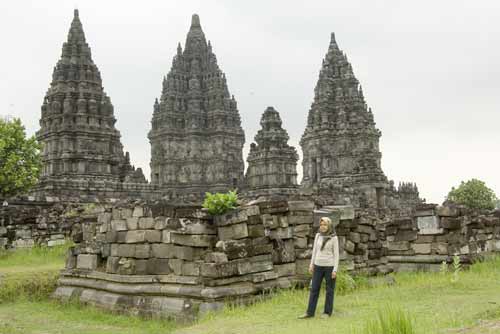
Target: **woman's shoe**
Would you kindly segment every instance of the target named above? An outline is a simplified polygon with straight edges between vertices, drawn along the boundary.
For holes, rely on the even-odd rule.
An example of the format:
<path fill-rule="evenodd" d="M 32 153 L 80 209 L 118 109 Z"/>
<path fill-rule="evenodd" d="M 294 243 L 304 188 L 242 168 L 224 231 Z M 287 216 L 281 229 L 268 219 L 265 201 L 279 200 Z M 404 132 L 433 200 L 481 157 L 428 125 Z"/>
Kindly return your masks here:
<path fill-rule="evenodd" d="M 313 316 L 306 313 L 307 314 L 304 314 L 298 317 L 298 319 L 303 319 L 312 318 Z"/>
<path fill-rule="evenodd" d="M 324 313 L 321 315 L 321 318 L 326 319 L 326 318 L 330 318 L 331 316 L 331 315 Z"/>

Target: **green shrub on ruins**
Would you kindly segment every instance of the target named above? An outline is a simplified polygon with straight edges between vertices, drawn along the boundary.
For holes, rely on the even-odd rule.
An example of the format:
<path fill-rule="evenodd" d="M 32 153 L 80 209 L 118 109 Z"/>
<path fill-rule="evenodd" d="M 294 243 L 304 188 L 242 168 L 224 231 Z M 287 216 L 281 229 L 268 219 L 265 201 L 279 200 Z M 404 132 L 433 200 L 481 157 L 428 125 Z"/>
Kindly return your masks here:
<path fill-rule="evenodd" d="M 459 187 L 455 188 L 453 187 L 447 196 L 447 200 L 474 209 L 486 209 L 490 210 L 495 208 L 497 200 L 497 198 L 493 190 L 487 187 L 485 183 L 477 179 L 472 179 L 466 182 L 462 181 Z"/>
<path fill-rule="evenodd" d="M 210 214 L 215 215 L 220 215 L 232 209 L 236 208 L 238 199 L 236 191 L 230 191 L 227 193 L 217 193 L 213 194 L 209 192 L 205 193 L 205 198 L 203 204 L 203 208 L 206 208 Z"/>

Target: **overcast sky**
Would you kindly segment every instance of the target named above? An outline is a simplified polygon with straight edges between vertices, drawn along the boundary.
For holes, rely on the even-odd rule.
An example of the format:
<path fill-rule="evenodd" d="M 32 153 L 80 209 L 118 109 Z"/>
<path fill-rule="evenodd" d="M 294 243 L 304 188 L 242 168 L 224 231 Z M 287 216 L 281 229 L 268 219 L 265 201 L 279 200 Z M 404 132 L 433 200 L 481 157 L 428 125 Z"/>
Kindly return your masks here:
<path fill-rule="evenodd" d="M 382 168 L 390 180 L 416 182 L 422 198 L 440 204 L 451 187 L 471 178 L 480 178 L 500 196 L 500 89 L 500 1 L 400 1 L 289 1 L 187 1 L 141 1 L 55 0 L 33 1 L 0 1 L 0 114 L 20 117 L 31 135 L 38 129 L 42 101 L 51 80 L 52 70 L 60 56 L 62 43 L 66 40 L 74 8 L 78 8 L 94 61 L 101 71 L 104 87 L 115 107 L 116 125 L 122 136 L 122 142 L 136 167 L 142 167 L 149 179 L 150 146 L 147 139 L 155 97 L 160 97 L 162 78 L 169 70 L 178 42 L 184 43 L 193 13 L 199 13 L 205 36 L 211 41 L 221 69 L 226 73 L 230 93 L 235 94 L 246 137 L 244 159 L 259 127 L 260 117 L 266 107 L 272 105 L 280 112 L 284 126 L 301 155 L 298 143 L 303 132 L 322 60 L 327 50 L 331 31 L 335 32 L 338 45 L 346 53 L 361 84 L 368 105 L 372 107 L 377 125 L 381 132 Z"/>

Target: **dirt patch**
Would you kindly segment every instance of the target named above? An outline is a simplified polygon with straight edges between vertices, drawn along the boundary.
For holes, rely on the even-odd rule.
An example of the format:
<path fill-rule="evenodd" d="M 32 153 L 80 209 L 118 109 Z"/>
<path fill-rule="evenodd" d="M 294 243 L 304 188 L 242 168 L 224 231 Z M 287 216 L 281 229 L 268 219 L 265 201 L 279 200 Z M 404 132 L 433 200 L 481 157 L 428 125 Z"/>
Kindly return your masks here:
<path fill-rule="evenodd" d="M 480 320 L 477 324 L 472 326 L 456 329 L 449 329 L 444 332 L 445 333 L 468 334 L 492 334 L 496 333 L 496 334 L 500 333 L 500 320 Z"/>

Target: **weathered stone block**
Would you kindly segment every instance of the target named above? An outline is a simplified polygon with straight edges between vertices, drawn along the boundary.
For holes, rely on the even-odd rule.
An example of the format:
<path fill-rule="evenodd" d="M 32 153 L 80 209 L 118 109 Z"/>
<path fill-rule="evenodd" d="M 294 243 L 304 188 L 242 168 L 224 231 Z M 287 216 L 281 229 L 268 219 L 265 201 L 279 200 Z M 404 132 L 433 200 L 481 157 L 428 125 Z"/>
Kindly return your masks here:
<path fill-rule="evenodd" d="M 154 225 L 154 229 L 159 230 L 163 230 L 167 228 L 168 226 L 168 219 L 170 219 L 163 216 L 159 216 L 154 218 L 155 223 Z"/>
<path fill-rule="evenodd" d="M 141 217 L 138 222 L 139 228 L 140 229 L 153 229 L 155 225 L 155 222 L 153 218 L 151 217 Z"/>
<path fill-rule="evenodd" d="M 245 261 L 238 262 L 237 269 L 238 274 L 241 275 L 258 272 L 268 271 L 273 269 L 273 263 L 269 257 L 263 256 L 258 256 L 256 257 L 252 257 Z"/>
<path fill-rule="evenodd" d="M 352 241 L 348 240 L 345 242 L 344 249 L 344 250 L 352 254 L 353 254 L 356 246 Z"/>
<path fill-rule="evenodd" d="M 118 232 L 113 230 L 111 231 L 106 232 L 106 236 L 105 238 L 106 242 L 110 243 L 114 243 L 117 242 L 118 234 Z"/>
<path fill-rule="evenodd" d="M 315 206 L 313 201 L 288 201 L 288 205 L 289 211 L 302 211 L 311 212 L 313 211 Z"/>
<path fill-rule="evenodd" d="M 138 229 L 138 222 L 139 218 L 135 217 L 128 217 L 126 220 L 127 229 L 130 230 L 134 230 Z"/>
<path fill-rule="evenodd" d="M 285 200 L 280 200 L 276 201 L 272 201 L 262 202 L 257 204 L 259 207 L 261 215 L 262 214 L 268 214 L 285 213 L 289 211 L 288 204 L 289 203 Z"/>
<path fill-rule="evenodd" d="M 244 239 L 240 240 L 236 240 L 218 241 L 216 245 L 217 249 L 225 253 L 230 260 L 238 258 L 242 258 L 247 257 L 252 255 L 253 249 L 252 241 L 249 239 Z"/>
<path fill-rule="evenodd" d="M 128 231 L 118 231 L 117 233 L 117 237 L 116 242 L 119 243 L 125 243 L 126 239 L 126 234 L 127 236 Z"/>
<path fill-rule="evenodd" d="M 248 231 L 247 224 L 245 223 L 238 223 L 240 224 L 236 224 L 228 226 L 219 227 L 218 230 L 218 235 L 220 240 L 240 239 L 248 237 Z"/>
<path fill-rule="evenodd" d="M 287 263 L 285 264 L 278 265 L 278 264 L 273 265 L 273 270 L 276 274 L 277 272 L 278 277 L 290 276 L 294 276 L 296 273 L 296 264 L 294 263 Z"/>
<path fill-rule="evenodd" d="M 207 222 L 208 221 L 204 221 L 197 219 L 185 219 L 181 218 L 180 220 L 183 227 L 179 230 L 185 234 L 198 234 L 213 235 L 217 234 L 216 230 L 216 226 Z"/>
<path fill-rule="evenodd" d="M 397 242 L 392 242 L 388 243 L 387 247 L 389 251 L 397 251 L 408 250 L 410 247 L 410 245 L 408 241 L 401 241 Z"/>
<path fill-rule="evenodd" d="M 77 257 L 76 255 L 68 254 L 66 258 L 65 264 L 65 268 L 68 269 L 75 269 L 77 265 Z"/>
<path fill-rule="evenodd" d="M 143 217 L 144 215 L 144 208 L 141 206 L 136 206 L 133 211 L 132 216 L 135 217 Z"/>
<path fill-rule="evenodd" d="M 175 256 L 175 246 L 172 244 L 152 244 L 152 253 L 153 257 L 160 258 L 174 258 Z"/>
<path fill-rule="evenodd" d="M 295 225 L 293 226 L 293 230 L 294 236 L 302 237 L 306 237 L 312 234 L 312 230 L 311 225 L 306 224 L 302 224 L 300 225 Z"/>
<path fill-rule="evenodd" d="M 394 241 L 412 241 L 417 239 L 417 231 L 409 230 L 401 230 L 396 233 Z"/>
<path fill-rule="evenodd" d="M 248 220 L 247 211 L 245 210 L 236 209 L 221 215 L 217 216 L 216 216 L 214 220 L 217 226 L 224 226 L 241 223 L 246 221 Z"/>
<path fill-rule="evenodd" d="M 99 259 L 97 255 L 95 254 L 79 254 L 77 258 L 77 269 L 95 270 L 97 268 Z"/>
<path fill-rule="evenodd" d="M 308 244 L 307 238 L 303 237 L 294 237 L 294 247 L 296 248 L 300 248 L 304 249 L 307 248 Z"/>
<path fill-rule="evenodd" d="M 434 216 L 435 212 L 433 208 L 429 208 L 431 209 L 418 210 L 414 213 L 414 217 L 419 217 Z"/>
<path fill-rule="evenodd" d="M 427 235 L 442 234 L 444 229 L 440 227 L 440 221 L 438 216 L 426 216 L 424 217 L 418 217 L 417 220 L 417 224 L 419 231 L 418 233 L 423 235 Z"/>
<path fill-rule="evenodd" d="M 227 277 L 233 276 L 238 274 L 238 263 L 235 261 L 224 263 L 203 263 L 201 266 L 201 276 L 206 277 L 212 278 Z"/>
<path fill-rule="evenodd" d="M 262 223 L 262 217 L 259 215 L 255 216 L 249 216 L 248 219 L 247 224 L 250 225 L 261 225 Z"/>
<path fill-rule="evenodd" d="M 460 213 L 458 208 L 457 207 L 447 206 L 438 206 L 436 209 L 436 213 L 438 216 L 447 217 L 457 217 L 459 214 Z"/>
<path fill-rule="evenodd" d="M 207 254 L 206 253 L 205 259 L 204 257 L 205 262 L 212 263 L 224 263 L 228 262 L 228 258 L 227 254 L 220 252 L 211 252 Z"/>
<path fill-rule="evenodd" d="M 174 254 L 176 258 L 185 260 L 192 261 L 201 257 L 201 253 L 196 250 L 200 250 L 199 248 L 195 248 L 187 246 L 184 246 L 174 245 Z"/>
<path fill-rule="evenodd" d="M 427 243 L 428 244 L 412 244 L 411 246 L 413 250 L 414 250 L 416 254 L 430 254 L 431 252 L 431 244 Z"/>
<path fill-rule="evenodd" d="M 120 244 L 119 243 L 118 248 L 117 256 L 122 257 L 134 257 L 135 255 L 136 250 L 135 249 L 135 245 L 124 244 Z"/>
<path fill-rule="evenodd" d="M 293 227 L 288 227 L 284 228 L 278 228 L 270 230 L 269 234 L 269 238 L 273 240 L 278 239 L 289 239 L 293 238 Z"/>
<path fill-rule="evenodd" d="M 286 216 L 278 216 L 279 218 L 279 227 L 284 228 L 288 227 L 289 226 L 288 221 L 288 217 Z"/>
<path fill-rule="evenodd" d="M 249 205 L 251 206 L 246 206 L 241 209 L 247 212 L 246 213 L 247 217 L 253 216 L 257 216 L 260 215 L 260 210 L 258 206 L 256 205 Z"/>
<path fill-rule="evenodd" d="M 145 233 L 145 238 L 146 242 L 153 243 L 161 242 L 162 236 L 162 232 L 157 230 L 146 230 Z"/>
<path fill-rule="evenodd" d="M 200 235 L 180 234 L 173 232 L 170 235 L 170 242 L 176 244 L 187 246 L 198 247 L 213 247 L 216 241 L 216 237 L 212 235 Z M 230 228 L 232 229 L 232 225 Z"/>
<path fill-rule="evenodd" d="M 162 242 L 165 243 L 169 243 L 173 242 L 171 240 L 171 235 L 172 231 L 168 230 L 164 230 L 163 232 L 162 230 Z"/>
<path fill-rule="evenodd" d="M 288 218 L 288 223 L 291 225 L 296 225 L 305 224 L 312 225 L 314 220 L 314 217 L 312 213 L 309 215 L 289 215 Z"/>
<path fill-rule="evenodd" d="M 263 225 L 248 225 L 248 235 L 250 238 L 254 238 L 261 237 L 265 236 L 265 229 Z"/>
<path fill-rule="evenodd" d="M 461 228 L 461 220 L 458 218 L 446 217 L 442 217 L 440 221 L 441 225 L 442 228 L 449 229 L 457 229 Z"/>
<path fill-rule="evenodd" d="M 135 274 L 138 275 L 144 275 L 148 274 L 148 260 L 142 259 L 136 259 L 135 262 Z"/>
<path fill-rule="evenodd" d="M 326 206 L 322 208 L 323 210 L 336 211 L 340 212 L 340 216 L 339 219 L 341 220 L 345 220 L 354 219 L 355 215 L 355 211 L 353 206 L 351 205 L 338 205 L 336 206 Z"/>
<path fill-rule="evenodd" d="M 170 259 L 168 262 L 168 264 L 174 273 L 175 274 L 180 276 L 181 274 L 182 276 L 182 269 L 184 262 L 183 260 L 179 259 Z"/>
<path fill-rule="evenodd" d="M 150 258 L 147 263 L 147 272 L 148 274 L 157 275 L 167 275 L 172 273 L 172 270 L 169 265 L 169 260 L 167 259 Z"/>
<path fill-rule="evenodd" d="M 418 234 L 415 243 L 432 243 L 434 240 L 434 235 L 422 235 Z"/>
<path fill-rule="evenodd" d="M 267 215 L 262 215 L 263 225 L 266 228 L 270 229 L 274 229 L 279 227 L 279 216 L 275 215 L 265 214 Z"/>
<path fill-rule="evenodd" d="M 299 259 L 295 261 L 296 269 L 296 275 L 302 276 L 306 276 L 310 277 L 309 271 L 310 259 Z"/>
<path fill-rule="evenodd" d="M 125 243 L 142 243 L 146 241 L 146 231 L 144 230 L 133 230 L 127 232 L 125 238 Z"/>
<path fill-rule="evenodd" d="M 106 267 L 106 272 L 109 273 L 117 273 L 119 268 L 119 262 L 120 258 L 118 257 L 113 257 L 113 256 L 107 258 Z"/>
<path fill-rule="evenodd" d="M 273 263 L 279 264 L 291 262 L 295 261 L 295 249 L 293 240 L 285 240 L 283 241 L 277 240 L 274 241 L 274 246 L 272 254 Z"/>
<path fill-rule="evenodd" d="M 119 219 L 117 220 L 112 220 L 111 223 L 111 229 L 115 231 L 126 231 L 127 229 L 127 225 L 126 220 Z"/>
<path fill-rule="evenodd" d="M 111 245 L 111 250 L 110 255 L 114 257 L 120 256 L 118 255 L 119 253 L 119 244 L 114 243 L 112 244 Z"/>
<path fill-rule="evenodd" d="M 361 241 L 360 236 L 360 234 L 356 232 L 350 232 L 349 235 L 349 239 L 354 243 L 359 243 Z"/>
<path fill-rule="evenodd" d="M 436 243 L 432 243 L 432 252 L 436 253 L 440 255 L 447 255 L 448 253 L 448 244 L 444 242 L 434 242 Z"/>
<path fill-rule="evenodd" d="M 198 276 L 200 275 L 200 271 L 201 263 L 199 262 L 187 262 L 187 261 L 183 263 L 182 268 L 182 275 L 189 276 Z"/>
<path fill-rule="evenodd" d="M 125 258 L 121 258 L 119 261 L 118 274 L 123 275 L 135 275 L 136 271 L 135 270 L 135 260 L 133 259 Z"/>
<path fill-rule="evenodd" d="M 151 246 L 148 244 L 137 244 L 139 245 L 135 245 L 135 258 L 144 259 L 146 259 L 150 257 L 151 250 Z"/>

